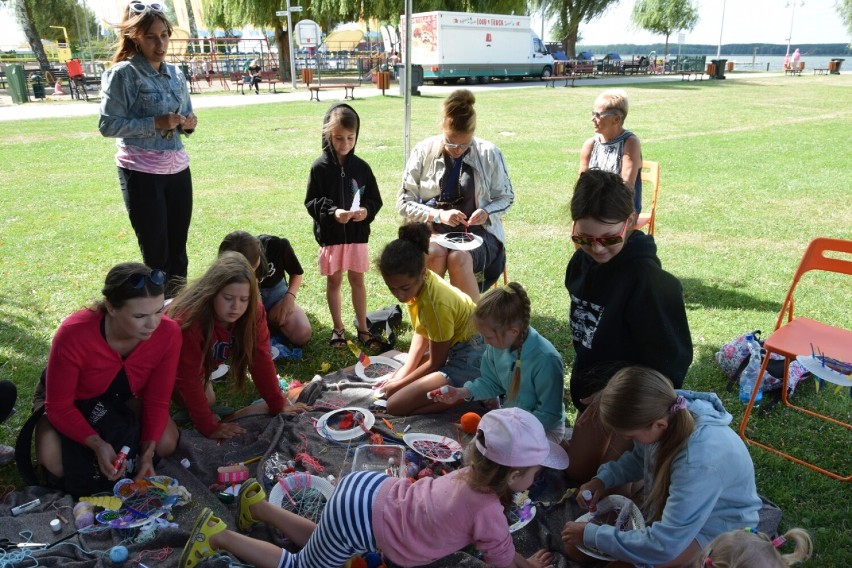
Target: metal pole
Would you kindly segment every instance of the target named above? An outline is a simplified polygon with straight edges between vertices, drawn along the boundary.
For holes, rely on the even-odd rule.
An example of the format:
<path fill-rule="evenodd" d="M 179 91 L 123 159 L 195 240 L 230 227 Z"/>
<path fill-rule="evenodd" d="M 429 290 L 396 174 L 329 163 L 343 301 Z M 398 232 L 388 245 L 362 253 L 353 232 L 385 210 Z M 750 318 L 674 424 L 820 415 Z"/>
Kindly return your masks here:
<path fill-rule="evenodd" d="M 405 0 L 405 67 L 404 71 L 406 80 L 405 83 L 406 88 L 404 93 L 405 109 L 404 142 L 404 158 L 403 163 L 406 163 L 410 152 L 410 138 L 411 134 L 410 130 L 411 116 L 411 80 L 412 76 L 411 69 L 412 24 L 411 23 L 412 0 Z"/>
<path fill-rule="evenodd" d="M 288 45 L 290 61 L 292 87 L 294 90 L 297 88 L 295 70 L 294 52 L 293 47 L 291 14 L 290 7 L 290 0 L 287 0 L 286 6 L 287 10 L 287 25 Z"/>
<path fill-rule="evenodd" d="M 85 17 L 88 12 L 88 9 L 86 0 L 82 0 L 83 4 L 84 12 L 84 21 L 85 27 L 87 34 L 87 42 L 89 53 L 89 57 L 92 63 L 94 67 L 94 60 L 91 42 L 91 36 L 90 31 L 87 20 Z M 94 69 L 91 70 L 94 72 Z"/>
<path fill-rule="evenodd" d="M 721 52 L 722 38 L 722 34 L 724 26 L 724 19 L 726 3 L 726 0 L 723 0 L 722 21 L 721 21 L 719 42 L 717 49 L 717 60 L 720 59 Z M 719 75 L 718 71 L 716 75 Z"/>
<path fill-rule="evenodd" d="M 790 52 L 790 48 L 793 28 L 795 12 L 796 2 L 797 1 L 793 0 L 792 5 L 792 11 L 790 29 L 789 34 L 787 40 L 787 46 L 786 55 L 789 56 Z"/>

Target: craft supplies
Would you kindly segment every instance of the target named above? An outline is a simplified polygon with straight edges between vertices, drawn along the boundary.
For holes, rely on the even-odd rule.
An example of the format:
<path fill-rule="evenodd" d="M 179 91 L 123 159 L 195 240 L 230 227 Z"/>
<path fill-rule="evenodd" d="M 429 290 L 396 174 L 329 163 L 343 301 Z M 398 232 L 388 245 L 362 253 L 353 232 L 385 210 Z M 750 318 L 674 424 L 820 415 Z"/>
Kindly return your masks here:
<path fill-rule="evenodd" d="M 435 400 L 437 396 L 448 393 L 450 388 L 446 385 L 428 392 L 426 397 L 430 400 Z"/>
<path fill-rule="evenodd" d="M 10 512 L 12 516 L 17 516 L 36 507 L 40 505 L 41 503 L 40 499 L 37 498 L 25 503 L 18 506 L 12 508 Z"/>
<path fill-rule="evenodd" d="M 187 458 L 183 458 L 182 460 L 181 458 L 180 464 L 186 469 L 188 469 L 190 467 L 191 463 Z"/>
<path fill-rule="evenodd" d="M 392 358 L 381 356 L 372 356 L 366 364 L 359 360 L 356 364 L 355 369 L 355 374 L 366 383 L 377 385 L 386 382 L 396 370 L 402 366 L 402 363 Z"/>
<path fill-rule="evenodd" d="M 388 475 L 394 477 L 401 477 L 408 471 L 404 468 L 405 458 L 405 449 L 402 445 L 381 444 L 383 445 L 366 444 L 361 446 L 356 449 L 351 468 L 351 472 L 362 471 L 383 471 Z"/>
<path fill-rule="evenodd" d="M 59 533 L 62 529 L 62 525 L 60 520 L 58 519 L 54 519 L 50 521 L 50 526 L 51 530 L 55 533 Z"/>
<path fill-rule="evenodd" d="M 114 473 L 116 473 L 125 465 L 128 454 L 130 452 L 130 448 L 127 446 L 122 446 L 121 450 L 118 453 L 115 460 L 112 463 L 114 469 Z"/>
<path fill-rule="evenodd" d="M 317 523 L 328 500 L 334 491 L 334 487 L 327 479 L 300 472 L 288 475 L 279 479 L 269 492 L 269 502 Z"/>
<path fill-rule="evenodd" d="M 446 462 L 456 461 L 461 458 L 462 452 L 462 447 L 457 441 L 446 437 L 428 433 L 410 433 L 404 435 L 404 441 L 411 448 L 423 456 L 433 461 Z"/>
<path fill-rule="evenodd" d="M 124 562 L 129 558 L 129 554 L 127 548 L 121 545 L 117 545 L 110 549 L 109 554 L 110 560 L 114 563 L 120 564 Z"/>
<path fill-rule="evenodd" d="M 593 506 L 591 503 L 593 496 L 592 492 L 587 489 L 582 491 L 581 495 L 586 502 L 589 506 L 589 511 L 596 512 L 596 506 Z"/>
<path fill-rule="evenodd" d="M 476 434 L 481 417 L 480 415 L 474 412 L 468 412 L 460 417 L 460 428 L 466 433 L 472 435 Z"/>
<path fill-rule="evenodd" d="M 249 469 L 243 464 L 233 464 L 235 465 L 222 466 L 217 469 L 217 481 L 220 483 L 238 483 L 247 480 L 249 477 Z"/>
<path fill-rule="evenodd" d="M 375 422 L 375 416 L 369 410 L 358 407 L 344 407 L 327 413 L 318 420 L 315 426 L 319 434 L 327 439 L 340 442 L 360 438 L 372 428 Z"/>
<path fill-rule="evenodd" d="M 367 353 L 363 351 L 354 344 L 351 340 L 347 340 L 346 343 L 349 348 L 358 360 L 364 367 L 368 367 L 371 363 L 370 358 Z"/>
<path fill-rule="evenodd" d="M 73 509 L 74 522 L 77 529 L 81 529 L 89 527 L 93 525 L 95 520 L 94 517 L 94 506 L 91 502 L 85 501 L 81 501 L 75 505 Z"/>

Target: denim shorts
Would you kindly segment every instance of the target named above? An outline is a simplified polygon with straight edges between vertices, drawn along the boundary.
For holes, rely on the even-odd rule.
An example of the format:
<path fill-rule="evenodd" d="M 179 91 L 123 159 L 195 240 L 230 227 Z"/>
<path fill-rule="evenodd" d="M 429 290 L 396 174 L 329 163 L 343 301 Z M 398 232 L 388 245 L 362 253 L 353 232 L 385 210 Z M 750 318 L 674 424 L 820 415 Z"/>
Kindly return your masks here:
<path fill-rule="evenodd" d="M 461 388 L 467 382 L 475 379 L 480 376 L 480 363 L 485 349 L 481 335 L 476 335 L 468 340 L 457 343 L 451 347 L 445 365 L 439 370 L 447 375 L 447 380 L 450 385 Z"/>
<path fill-rule="evenodd" d="M 270 288 L 260 288 L 260 293 L 264 309 L 268 312 L 279 302 L 280 302 L 288 291 L 289 287 L 286 281 L 283 279 L 277 284 Z"/>

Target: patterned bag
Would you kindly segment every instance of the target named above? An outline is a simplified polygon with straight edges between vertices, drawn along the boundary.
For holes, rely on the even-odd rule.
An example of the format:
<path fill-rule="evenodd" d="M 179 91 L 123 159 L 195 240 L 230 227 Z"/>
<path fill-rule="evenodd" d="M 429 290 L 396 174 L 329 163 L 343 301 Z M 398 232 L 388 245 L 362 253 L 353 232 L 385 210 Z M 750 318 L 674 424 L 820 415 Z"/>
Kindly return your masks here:
<path fill-rule="evenodd" d="M 739 385 L 739 377 L 743 370 L 747 366 L 750 354 L 746 338 L 747 333 L 740 336 L 724 344 L 715 355 L 715 360 L 723 372 L 728 378 L 728 390 L 732 391 L 735 385 Z M 769 391 L 781 388 L 783 373 L 784 357 L 773 352 L 770 357 L 761 387 L 761 391 Z M 809 375 L 808 371 L 797 361 L 791 361 L 789 368 L 789 378 L 788 382 L 789 394 L 793 393 L 797 384 Z M 760 344 L 764 343 L 760 338 L 761 330 L 754 330 L 753 334 Z"/>

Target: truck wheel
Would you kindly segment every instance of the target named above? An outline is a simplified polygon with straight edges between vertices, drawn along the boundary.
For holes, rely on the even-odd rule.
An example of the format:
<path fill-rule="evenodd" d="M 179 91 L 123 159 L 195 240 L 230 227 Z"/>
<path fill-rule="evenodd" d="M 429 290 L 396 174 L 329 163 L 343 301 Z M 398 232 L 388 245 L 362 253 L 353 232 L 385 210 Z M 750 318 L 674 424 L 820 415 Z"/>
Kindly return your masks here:
<path fill-rule="evenodd" d="M 545 67 L 542 72 L 541 76 L 543 80 L 552 76 L 552 68 L 550 67 Z"/>
<path fill-rule="evenodd" d="M 491 82 L 491 77 L 480 77 L 478 81 L 482 84 L 487 84 Z"/>

